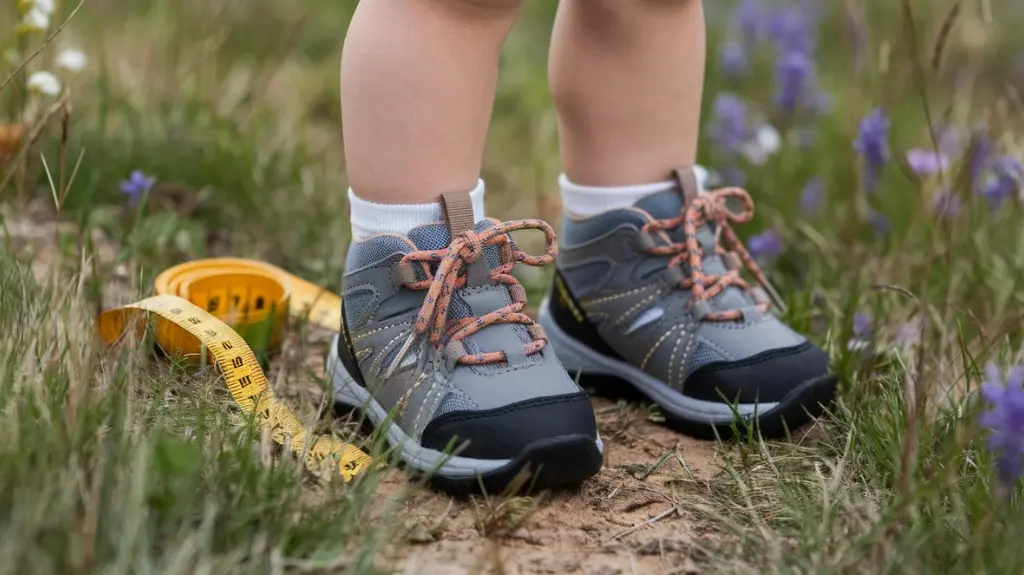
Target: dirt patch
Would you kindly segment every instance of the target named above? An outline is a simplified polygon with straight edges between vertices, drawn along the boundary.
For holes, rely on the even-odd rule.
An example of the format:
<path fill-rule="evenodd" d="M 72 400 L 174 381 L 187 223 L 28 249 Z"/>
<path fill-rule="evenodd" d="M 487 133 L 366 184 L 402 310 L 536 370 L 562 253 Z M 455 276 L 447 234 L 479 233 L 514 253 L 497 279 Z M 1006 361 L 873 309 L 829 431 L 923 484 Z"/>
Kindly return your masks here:
<path fill-rule="evenodd" d="M 634 573 L 686 573 L 695 570 L 693 559 L 701 550 L 702 526 L 682 508 L 681 497 L 706 489 L 706 482 L 718 468 L 715 443 L 687 438 L 648 420 L 645 411 L 633 404 L 594 397 L 593 402 L 607 447 L 605 465 L 599 474 L 571 492 L 544 494 L 531 498 L 454 499 L 422 488 L 404 506 L 407 530 L 380 558 L 381 564 L 398 573 L 441 574 L 502 573 L 506 574 L 589 573 L 606 575 Z M 400 472 L 393 472 L 378 495 L 382 500 L 403 489 L 406 480 Z"/>
<path fill-rule="evenodd" d="M 398 497 L 406 499 L 396 508 L 405 526 L 377 558 L 378 567 L 394 573 L 424 575 L 499 574 L 597 574 L 696 573 L 695 559 L 710 542 L 701 522 L 688 512 L 683 500 L 709 493 L 708 483 L 721 466 L 716 442 L 698 440 L 677 433 L 652 420 L 651 412 L 636 402 L 596 397 L 592 401 L 606 448 L 605 463 L 600 473 L 572 491 L 540 494 L 529 498 L 490 497 L 453 498 L 426 487 L 411 486 L 402 470 L 392 469 L 377 492 L 377 510 L 394 505 Z M 308 375 L 322 373 L 323 363 L 332 335 L 316 327 L 286 347 L 270 375 L 278 396 L 299 409 L 323 404 L 323 390 Z"/>

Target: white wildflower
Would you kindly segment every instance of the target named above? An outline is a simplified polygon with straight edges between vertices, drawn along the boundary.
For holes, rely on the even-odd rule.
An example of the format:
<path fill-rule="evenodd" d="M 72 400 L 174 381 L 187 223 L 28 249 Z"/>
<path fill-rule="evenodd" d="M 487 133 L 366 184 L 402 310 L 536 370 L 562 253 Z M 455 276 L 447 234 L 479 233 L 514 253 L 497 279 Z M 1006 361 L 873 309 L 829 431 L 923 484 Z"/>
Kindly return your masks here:
<path fill-rule="evenodd" d="M 754 138 L 743 146 L 743 150 L 749 161 L 756 165 L 763 165 L 767 160 L 767 158 L 777 152 L 781 147 L 781 137 L 779 133 L 771 124 L 765 123 L 759 127 Z"/>
<path fill-rule="evenodd" d="M 769 154 L 773 154 L 781 148 L 781 137 L 777 129 L 767 123 L 760 126 L 757 133 L 757 139 L 758 143 L 763 150 Z"/>
<path fill-rule="evenodd" d="M 48 29 L 50 25 L 50 18 L 48 14 L 34 7 L 26 13 L 18 27 L 18 31 L 22 33 L 39 33 Z"/>
<path fill-rule="evenodd" d="M 27 85 L 30 91 L 49 96 L 57 96 L 61 91 L 61 85 L 56 76 L 49 72 L 43 71 L 39 71 L 31 74 L 28 80 Z"/>
<path fill-rule="evenodd" d="M 43 13 L 48 16 L 53 14 L 56 8 L 55 4 L 55 0 L 34 0 L 33 4 L 33 8 Z"/>
<path fill-rule="evenodd" d="M 55 61 L 57 66 L 73 72 L 78 72 L 84 69 L 86 64 L 86 56 L 81 50 L 69 48 L 61 51 L 57 56 Z"/>

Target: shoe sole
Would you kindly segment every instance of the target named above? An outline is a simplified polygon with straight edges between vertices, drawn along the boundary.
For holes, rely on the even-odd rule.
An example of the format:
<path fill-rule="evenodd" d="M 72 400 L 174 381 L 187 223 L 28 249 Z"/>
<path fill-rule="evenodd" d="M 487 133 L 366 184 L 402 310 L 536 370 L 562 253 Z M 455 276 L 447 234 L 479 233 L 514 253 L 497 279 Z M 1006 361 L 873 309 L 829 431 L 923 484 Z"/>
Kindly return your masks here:
<path fill-rule="evenodd" d="M 490 494 L 503 492 L 511 486 L 518 487 L 515 491 L 526 493 L 578 484 L 597 473 L 603 464 L 603 443 L 600 438 L 594 439 L 584 434 L 575 434 L 537 440 L 529 444 L 514 458 L 493 460 L 462 457 L 424 447 L 406 434 L 397 423 L 387 420 L 388 412 L 365 388 L 354 380 L 337 356 L 337 335 L 325 368 L 331 377 L 335 406 L 360 411 L 375 430 L 386 422 L 385 434 L 390 447 L 400 449 L 399 457 L 405 466 L 427 476 L 430 482 L 443 491 L 455 494 L 483 491 Z"/>
<path fill-rule="evenodd" d="M 751 428 L 765 438 L 779 437 L 821 415 L 834 398 L 837 383 L 834 375 L 828 374 L 805 381 L 778 402 L 733 405 L 690 398 L 630 364 L 604 355 L 569 335 L 556 324 L 549 310 L 549 297 L 541 302 L 538 320 L 543 326 L 559 360 L 571 376 L 607 376 L 628 384 L 659 406 L 668 426 L 687 435 L 703 439 L 727 439 L 744 435 Z"/>

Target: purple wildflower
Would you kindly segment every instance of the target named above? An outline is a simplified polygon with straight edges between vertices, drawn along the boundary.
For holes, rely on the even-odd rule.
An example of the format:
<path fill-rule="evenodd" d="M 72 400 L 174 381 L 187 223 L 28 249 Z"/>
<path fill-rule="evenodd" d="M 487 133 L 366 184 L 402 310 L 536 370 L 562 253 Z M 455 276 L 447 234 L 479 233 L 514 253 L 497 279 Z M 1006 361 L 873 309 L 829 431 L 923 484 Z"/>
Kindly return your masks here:
<path fill-rule="evenodd" d="M 722 93 L 717 96 L 714 105 L 714 119 L 709 129 L 709 135 L 723 150 L 731 153 L 739 150 L 752 135 L 747 122 L 747 106 L 741 99 L 732 94 Z"/>
<path fill-rule="evenodd" d="M 983 129 L 979 128 L 974 131 L 973 143 L 968 163 L 971 178 L 972 190 L 976 193 L 981 193 L 981 188 L 980 186 L 983 172 L 990 160 L 992 152 L 992 144 L 985 133 Z"/>
<path fill-rule="evenodd" d="M 860 124 L 858 137 L 854 142 L 853 148 L 862 156 L 864 173 L 863 178 L 865 189 L 872 192 L 875 188 L 879 173 L 884 165 L 890 158 L 888 139 L 889 121 L 880 108 L 875 108 L 870 114 L 863 118 Z"/>
<path fill-rule="evenodd" d="M 919 148 L 908 151 L 906 155 L 906 159 L 912 171 L 921 177 L 927 177 L 945 170 L 948 166 L 949 162 L 949 157 L 943 153 L 937 153 L 933 150 L 921 149 Z"/>
<path fill-rule="evenodd" d="M 809 213 L 815 213 L 821 208 L 823 197 L 823 184 L 820 178 L 814 176 L 806 184 L 800 195 L 800 205 L 804 212 Z"/>
<path fill-rule="evenodd" d="M 992 169 L 993 173 L 982 189 L 981 193 L 994 209 L 1019 191 L 1024 180 L 1024 167 L 1018 159 L 1011 156 L 1002 156 L 992 161 Z"/>
<path fill-rule="evenodd" d="M 854 337 L 861 339 L 866 339 L 870 337 L 872 332 L 872 324 L 870 316 L 862 312 L 856 312 L 853 319 L 852 333 Z"/>
<path fill-rule="evenodd" d="M 946 217 L 951 218 L 957 216 L 961 210 L 961 201 L 959 197 L 948 189 L 944 188 L 937 192 L 932 201 L 932 210 L 935 215 L 941 217 Z"/>
<path fill-rule="evenodd" d="M 747 242 L 747 248 L 751 256 L 757 260 L 769 260 L 774 258 L 780 254 L 782 250 L 782 245 L 781 241 L 776 233 L 772 231 L 767 231 L 760 234 L 755 235 L 749 238 Z"/>
<path fill-rule="evenodd" d="M 801 8 L 791 8 L 784 10 L 776 11 L 769 19 L 767 23 L 767 32 L 769 37 L 776 45 L 781 53 L 786 54 L 791 53 L 810 54 L 813 50 L 813 40 L 810 23 Z"/>
<path fill-rule="evenodd" d="M 745 75 L 747 68 L 747 55 L 743 46 L 737 42 L 726 42 L 719 48 L 719 64 L 723 74 L 727 77 L 734 78 L 739 78 Z"/>
<path fill-rule="evenodd" d="M 989 364 L 986 369 L 987 379 L 981 390 L 982 397 L 988 408 L 980 414 L 979 424 L 989 431 L 987 444 L 994 456 L 997 474 L 1003 485 L 1010 485 L 1018 479 L 1024 470 L 1024 369 L 1017 365 L 1004 375 L 995 365 Z"/>
<path fill-rule="evenodd" d="M 776 91 L 775 101 L 780 110 L 788 114 L 792 113 L 807 100 L 813 81 L 813 64 L 806 54 L 798 51 L 790 51 L 779 58 L 775 71 Z"/>
<path fill-rule="evenodd" d="M 762 28 L 765 17 L 759 0 L 743 0 L 736 8 L 733 17 L 733 25 L 741 34 L 745 41 L 755 43 L 759 41 L 762 37 Z"/>
<path fill-rule="evenodd" d="M 123 180 L 120 184 L 120 189 L 132 202 L 136 201 L 152 187 L 156 178 L 147 176 L 140 170 L 134 170 L 128 180 Z"/>
<path fill-rule="evenodd" d="M 871 346 L 871 342 L 872 326 L 870 317 L 862 312 L 856 312 L 853 319 L 852 336 L 847 343 L 847 349 L 857 352 L 863 352 L 868 350 Z"/>

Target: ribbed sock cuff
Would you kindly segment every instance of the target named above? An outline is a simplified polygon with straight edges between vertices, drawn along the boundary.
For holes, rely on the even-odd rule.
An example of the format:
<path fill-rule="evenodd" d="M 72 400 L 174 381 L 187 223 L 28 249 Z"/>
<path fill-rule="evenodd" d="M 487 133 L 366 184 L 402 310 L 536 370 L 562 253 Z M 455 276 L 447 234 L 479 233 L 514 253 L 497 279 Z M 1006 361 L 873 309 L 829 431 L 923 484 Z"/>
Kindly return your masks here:
<path fill-rule="evenodd" d="M 435 202 L 416 204 L 385 204 L 368 201 L 358 197 L 350 187 L 348 195 L 351 228 L 354 239 L 364 239 L 381 233 L 393 233 L 405 235 L 414 228 L 423 225 L 443 221 L 440 203 Z M 477 186 L 469 194 L 472 203 L 475 221 L 480 221 L 485 217 L 484 203 L 485 185 L 483 179 L 478 179 Z"/>

